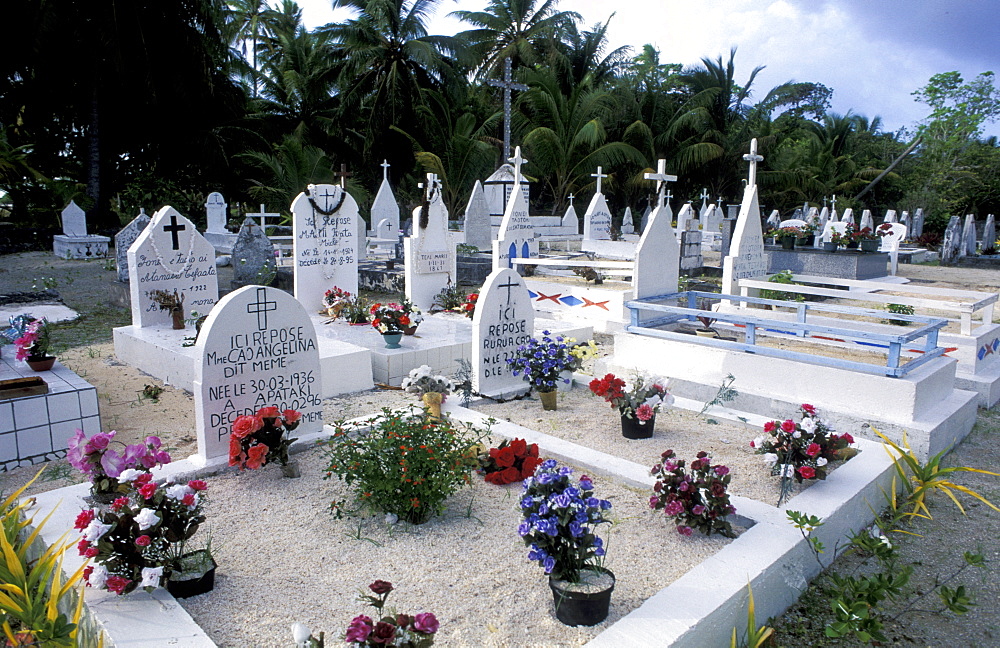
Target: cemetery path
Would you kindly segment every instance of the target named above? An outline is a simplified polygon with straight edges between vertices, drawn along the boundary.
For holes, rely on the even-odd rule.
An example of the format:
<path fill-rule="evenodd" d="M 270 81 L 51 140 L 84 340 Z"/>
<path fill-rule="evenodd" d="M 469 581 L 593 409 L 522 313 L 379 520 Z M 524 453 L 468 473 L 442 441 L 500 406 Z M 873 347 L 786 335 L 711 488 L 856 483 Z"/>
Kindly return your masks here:
<path fill-rule="evenodd" d="M 194 452 L 193 401 L 188 394 L 167 386 L 156 402 L 139 396 L 145 385 L 161 383 L 115 361 L 110 327 L 128 323 L 127 311 L 107 305 L 107 288 L 115 273 L 98 261 L 65 261 L 43 252 L 4 256 L 0 265 L 0 294 L 41 289 L 42 277 L 53 278 L 64 302 L 81 313 L 80 321 L 57 328 L 54 341 L 61 360 L 98 388 L 104 430 L 117 429 L 124 442 L 136 441 L 147 434 L 159 434 L 177 457 Z M 921 537 L 900 536 L 901 565 L 914 564 L 917 572 L 911 583 L 914 592 L 930 592 L 936 578 L 943 579 L 961 566 L 963 551 L 982 552 L 987 564 L 983 570 L 968 568 L 951 584 L 964 583 L 977 603 L 966 616 L 956 617 L 918 610 L 937 610 L 942 608 L 934 593 L 924 598 L 886 627 L 890 646 L 984 646 L 1000 644 L 1000 580 L 995 577 L 1000 555 L 1000 514 L 963 498 L 968 515 L 964 516 L 942 495 L 934 495 L 931 501 L 933 520 L 918 520 L 911 528 Z M 775 646 L 863 645 L 849 642 L 836 644 L 823 636 L 823 627 L 829 620 L 829 603 L 810 594 L 776 623 L 780 630 Z M 1000 471 L 1000 411 L 980 411 L 976 430 L 947 457 L 946 463 Z M 989 291 L 1000 291 L 1000 274 L 994 270 L 901 265 L 900 274 L 929 285 Z M 31 492 L 45 491 L 79 481 L 65 461 L 53 462 Z M 967 473 L 956 479 L 996 503 L 1000 502 L 1000 478 Z M 326 402 L 328 418 L 338 411 L 348 416 L 367 408 L 377 397 L 371 393 Z M 0 488 L 9 493 L 28 480 L 37 471 L 27 466 L 0 476 Z M 839 558 L 833 568 L 843 573 L 857 568 L 852 558 Z M 905 601 L 889 612 L 893 614 L 907 606 Z"/>

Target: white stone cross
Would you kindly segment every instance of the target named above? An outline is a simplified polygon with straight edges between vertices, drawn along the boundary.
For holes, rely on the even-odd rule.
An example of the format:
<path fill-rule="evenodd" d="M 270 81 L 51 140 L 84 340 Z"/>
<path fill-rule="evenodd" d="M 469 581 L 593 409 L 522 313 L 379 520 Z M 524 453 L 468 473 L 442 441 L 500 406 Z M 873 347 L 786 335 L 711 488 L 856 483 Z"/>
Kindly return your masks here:
<path fill-rule="evenodd" d="M 750 148 L 750 153 L 743 156 L 743 159 L 750 162 L 748 181 L 748 186 L 756 186 L 756 164 L 764 160 L 763 156 L 757 155 L 757 138 L 752 138 Z"/>
<path fill-rule="evenodd" d="M 837 200 L 836 194 L 834 194 L 831 200 L 832 210 L 836 210 L 836 206 Z"/>
<path fill-rule="evenodd" d="M 521 165 L 529 161 L 522 157 L 520 146 L 517 146 L 513 157 L 509 158 L 509 161 L 513 163 L 514 167 L 514 178 L 515 190 L 520 185 L 522 176 L 521 175 Z"/>
<path fill-rule="evenodd" d="M 387 181 L 387 174 L 388 168 L 392 166 L 388 163 L 386 159 L 384 159 L 382 164 L 380 165 L 383 169 L 383 179 Z"/>
<path fill-rule="evenodd" d="M 277 213 L 265 213 L 265 204 L 260 204 L 260 213 L 247 213 L 246 217 L 259 217 L 261 229 L 266 233 L 266 218 L 280 218 L 281 214 Z"/>
<path fill-rule="evenodd" d="M 572 194 L 571 193 L 568 197 L 569 202 L 569 206 L 572 207 L 575 196 Z"/>
<path fill-rule="evenodd" d="M 723 200 L 721 196 L 720 195 L 717 199 L 716 203 L 717 209 L 721 209 L 721 205 Z"/>
<path fill-rule="evenodd" d="M 590 175 L 596 178 L 596 193 L 601 195 L 602 191 L 602 179 L 608 177 L 608 175 L 602 173 L 602 167 L 598 165 L 597 169 L 597 173 Z"/>
<path fill-rule="evenodd" d="M 828 199 L 825 195 L 823 198 L 823 203 L 825 209 L 828 205 Z"/>
<path fill-rule="evenodd" d="M 659 159 L 657 165 L 657 173 L 645 173 L 643 177 L 647 180 L 654 180 L 657 182 L 658 202 L 658 206 L 663 206 L 665 200 L 670 198 L 665 195 L 666 183 L 677 181 L 677 176 L 670 175 L 666 174 L 665 169 L 666 159 Z"/>
<path fill-rule="evenodd" d="M 704 207 L 707 200 L 710 196 L 707 191 L 707 188 L 703 188 L 703 190 L 700 196 L 698 196 L 702 199 L 703 203 L 703 207 Z"/>

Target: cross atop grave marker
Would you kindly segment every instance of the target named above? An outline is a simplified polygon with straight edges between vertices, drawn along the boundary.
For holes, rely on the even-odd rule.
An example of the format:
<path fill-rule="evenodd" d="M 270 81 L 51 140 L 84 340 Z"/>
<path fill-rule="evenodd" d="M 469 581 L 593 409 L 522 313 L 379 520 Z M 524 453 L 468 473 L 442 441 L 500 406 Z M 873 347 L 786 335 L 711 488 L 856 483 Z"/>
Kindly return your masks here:
<path fill-rule="evenodd" d="M 496 80 L 488 80 L 489 85 L 503 89 L 504 115 L 504 143 L 503 156 L 506 160 L 510 156 L 511 93 L 512 90 L 529 90 L 527 85 L 512 82 L 512 64 L 510 58 L 506 58 L 504 62 L 504 77 L 502 81 Z"/>
<path fill-rule="evenodd" d="M 514 191 L 517 191 L 522 179 L 521 172 L 521 168 L 522 164 L 528 162 L 528 160 L 522 157 L 520 146 L 515 147 L 515 155 L 508 160 L 514 164 Z"/>
<path fill-rule="evenodd" d="M 441 183 L 436 173 L 426 173 L 427 183 L 417 183 L 418 188 L 424 189 L 425 199 L 429 201 L 433 199 L 434 195 L 433 193 L 435 189 L 441 189 Z"/>
<path fill-rule="evenodd" d="M 176 214 L 170 214 L 171 224 L 163 226 L 163 231 L 171 233 L 172 239 L 172 250 L 179 250 L 178 232 L 186 229 L 185 225 L 177 223 Z"/>
<path fill-rule="evenodd" d="M 756 186 L 756 164 L 763 161 L 763 156 L 757 154 L 757 138 L 752 138 L 750 146 L 750 153 L 743 156 L 743 159 L 750 162 L 750 166 L 748 180 L 748 185 Z"/>
<path fill-rule="evenodd" d="M 507 304 L 510 305 L 511 295 L 511 289 L 518 287 L 522 284 L 511 282 L 509 278 L 506 284 L 501 284 L 497 287 L 502 288 L 506 288 L 507 292 Z"/>
<path fill-rule="evenodd" d="M 835 193 L 831 200 L 832 210 L 836 210 L 837 197 Z"/>
<path fill-rule="evenodd" d="M 707 199 L 711 198 L 707 191 L 707 188 L 703 188 L 703 190 L 700 196 L 699 196 L 702 200 L 702 207 L 703 209 L 706 205 Z"/>
<path fill-rule="evenodd" d="M 828 197 L 826 196 L 823 197 L 823 203 L 825 209 L 828 205 Z"/>
<path fill-rule="evenodd" d="M 380 166 L 383 168 L 383 179 L 387 181 L 387 174 L 388 170 L 391 166 L 387 161 L 385 158 Z"/>
<path fill-rule="evenodd" d="M 247 213 L 246 217 L 259 217 L 260 225 L 261 229 L 266 232 L 266 218 L 278 218 L 282 215 L 278 213 L 269 213 L 265 212 L 265 205 L 261 204 L 259 213 Z"/>
<path fill-rule="evenodd" d="M 277 310 L 277 301 L 266 301 L 266 291 L 264 287 L 258 287 L 256 294 L 256 302 L 247 304 L 247 313 L 252 314 L 256 313 L 257 319 L 258 330 L 263 331 L 267 329 L 267 312 Z"/>
<path fill-rule="evenodd" d="M 645 173 L 644 178 L 648 180 L 654 180 L 657 182 L 656 189 L 658 193 L 658 207 L 664 204 L 666 185 L 667 182 L 673 182 L 677 180 L 677 176 L 669 175 L 665 172 L 666 159 L 659 159 L 657 165 L 657 173 Z"/>
<path fill-rule="evenodd" d="M 597 173 L 590 175 L 596 178 L 596 192 L 594 193 L 601 194 L 602 192 L 602 179 L 608 177 L 608 175 L 602 173 L 602 167 L 598 165 L 597 169 Z"/>
<path fill-rule="evenodd" d="M 572 207 L 575 196 L 571 193 L 568 197 L 569 202 L 569 206 Z"/>
<path fill-rule="evenodd" d="M 720 196 L 719 196 L 716 201 L 716 203 L 717 209 L 721 209 L 721 204 L 723 200 L 724 199 Z"/>
<path fill-rule="evenodd" d="M 346 178 L 350 177 L 354 175 L 353 173 L 346 170 L 346 164 L 341 163 L 341 168 L 339 172 L 335 172 L 334 175 L 340 179 L 340 183 L 341 189 L 345 187 Z"/>

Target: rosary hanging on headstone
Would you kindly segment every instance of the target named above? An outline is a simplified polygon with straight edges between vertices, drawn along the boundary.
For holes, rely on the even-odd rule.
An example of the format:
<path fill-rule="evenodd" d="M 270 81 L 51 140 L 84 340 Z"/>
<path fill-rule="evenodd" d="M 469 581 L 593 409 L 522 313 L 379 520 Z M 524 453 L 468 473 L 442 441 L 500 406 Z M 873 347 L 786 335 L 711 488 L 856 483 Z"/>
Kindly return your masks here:
<path fill-rule="evenodd" d="M 312 183 L 306 186 L 305 194 L 309 203 L 315 212 L 325 216 L 329 216 L 338 211 L 341 207 L 346 197 L 346 191 L 340 187 L 339 193 L 340 195 L 339 199 L 333 207 L 328 209 L 321 208 L 314 200 L 313 193 L 316 187 Z M 326 198 L 338 195 L 334 193 L 332 194 L 324 194 L 319 197 Z"/>

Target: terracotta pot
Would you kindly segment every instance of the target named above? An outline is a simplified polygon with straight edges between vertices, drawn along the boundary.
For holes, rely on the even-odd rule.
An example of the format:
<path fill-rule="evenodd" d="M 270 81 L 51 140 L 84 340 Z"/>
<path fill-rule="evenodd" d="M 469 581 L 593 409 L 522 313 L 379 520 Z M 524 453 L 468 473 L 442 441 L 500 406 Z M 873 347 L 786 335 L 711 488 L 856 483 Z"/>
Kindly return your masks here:
<path fill-rule="evenodd" d="M 51 370 L 56 360 L 55 356 L 45 356 L 36 358 L 29 357 L 26 361 L 26 363 L 32 371 L 38 372 Z"/>
<path fill-rule="evenodd" d="M 542 403 L 543 410 L 552 411 L 557 410 L 557 402 L 558 392 L 554 390 L 547 392 L 539 392 L 539 397 Z"/>
<path fill-rule="evenodd" d="M 609 611 L 611 595 L 615 585 L 615 578 L 613 572 L 600 567 L 593 567 L 589 571 L 603 575 L 610 576 L 610 586 L 596 592 L 590 592 L 580 591 L 576 584 L 554 579 L 550 577 L 549 584 L 552 591 L 557 619 L 566 625 L 573 626 L 593 626 L 605 620 Z"/>
<path fill-rule="evenodd" d="M 648 421 L 642 422 L 633 414 L 631 418 L 624 415 L 621 416 L 622 434 L 626 439 L 646 439 L 652 437 L 655 423 L 655 413 Z"/>
<path fill-rule="evenodd" d="M 439 419 L 441 418 L 441 410 L 443 399 L 443 394 L 436 392 L 427 392 L 422 395 L 422 401 L 427 407 L 429 414 L 432 418 Z"/>
<path fill-rule="evenodd" d="M 411 336 L 415 335 L 417 331 L 418 325 L 414 325 L 412 326 L 404 329 L 403 331 L 404 335 Z"/>
<path fill-rule="evenodd" d="M 182 308 L 175 308 L 170 310 L 172 321 L 172 328 L 176 330 L 180 330 L 185 328 L 184 317 L 184 313 Z"/>

